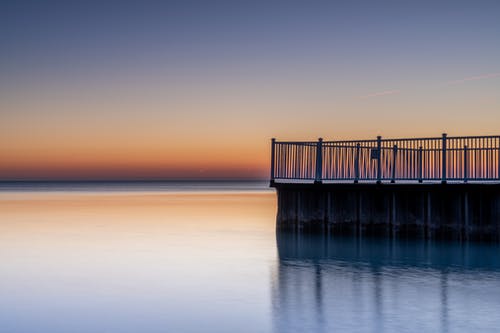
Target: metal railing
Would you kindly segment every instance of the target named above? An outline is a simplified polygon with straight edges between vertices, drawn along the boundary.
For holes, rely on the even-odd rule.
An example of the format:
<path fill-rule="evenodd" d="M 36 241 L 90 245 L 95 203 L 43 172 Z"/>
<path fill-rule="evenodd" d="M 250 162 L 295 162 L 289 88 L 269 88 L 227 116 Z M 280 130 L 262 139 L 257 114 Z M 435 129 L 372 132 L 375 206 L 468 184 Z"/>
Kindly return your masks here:
<path fill-rule="evenodd" d="M 320 140 L 313 142 L 282 142 L 272 139 L 271 155 L 271 180 L 299 180 L 320 182 L 325 181 L 391 181 L 440 181 L 444 183 L 448 181 L 500 181 L 500 136 L 483 136 L 449 137 L 444 133 L 441 137 L 422 138 L 383 139 L 379 136 L 374 140 L 326 141 Z"/>

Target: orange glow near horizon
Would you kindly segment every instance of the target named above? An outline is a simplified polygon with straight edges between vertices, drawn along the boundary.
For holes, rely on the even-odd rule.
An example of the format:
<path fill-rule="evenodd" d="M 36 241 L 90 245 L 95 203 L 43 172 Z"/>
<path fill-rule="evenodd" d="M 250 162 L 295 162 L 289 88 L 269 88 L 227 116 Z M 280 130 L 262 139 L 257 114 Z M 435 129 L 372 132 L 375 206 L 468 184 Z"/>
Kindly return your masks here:
<path fill-rule="evenodd" d="M 495 78 L 439 87 L 434 91 L 415 92 L 402 90 L 396 94 L 376 94 L 370 98 L 360 99 L 360 88 L 352 82 L 331 91 L 323 89 L 330 83 L 322 79 L 316 83 L 317 91 L 305 83 L 284 82 L 275 86 L 263 85 L 260 78 L 233 77 L 220 79 L 210 86 L 193 79 L 190 85 L 181 82 L 177 86 L 165 79 L 164 85 L 152 86 L 150 82 L 138 88 L 121 82 L 118 78 L 78 80 L 65 87 L 58 81 L 35 87 L 25 87 L 18 91 L 0 91 L 0 180 L 47 179 L 102 179 L 247 178 L 266 179 L 269 175 L 270 151 L 270 139 L 301 141 L 322 137 L 326 140 L 345 139 L 369 139 L 381 134 L 384 138 L 395 137 L 437 137 L 443 132 L 453 135 L 498 135 L 498 101 L 494 82 Z"/>
<path fill-rule="evenodd" d="M 188 178 L 267 178 L 269 155 L 247 149 L 243 155 L 230 149 L 225 150 L 223 155 L 220 151 L 212 151 L 208 148 L 202 151 L 186 148 L 182 151 L 171 150 L 166 147 L 158 153 L 151 149 L 119 150 L 111 148 L 97 152 L 91 150 L 79 149 L 57 150 L 57 147 L 50 150 L 41 150 L 14 152 L 0 163 L 0 178 L 13 179 L 129 179 Z"/>
<path fill-rule="evenodd" d="M 154 179 L 185 178 L 265 178 L 269 177 L 270 138 L 275 137 L 279 140 L 315 140 L 319 137 L 329 140 L 338 139 L 374 138 L 379 134 L 385 137 L 439 136 L 445 130 L 450 135 L 479 135 L 497 134 L 495 120 L 495 101 L 483 105 L 482 117 L 471 118 L 469 110 L 478 102 L 473 98 L 460 104 L 447 96 L 445 100 L 418 101 L 402 93 L 365 99 L 354 97 L 329 104 L 325 99 L 279 102 L 280 98 L 273 99 L 265 98 L 254 100 L 250 105 L 234 101 L 221 105 L 216 93 L 210 99 L 194 103 L 171 105 L 158 102 L 143 111 L 144 105 L 129 103 L 125 96 L 123 102 L 96 101 L 84 107 L 72 98 L 63 103 L 56 98 L 41 103 L 34 97 L 23 102 L 21 97 L 0 100 L 11 113 L 1 115 L 0 130 L 0 180 L 45 179 Z M 441 113 L 432 112 L 439 108 Z M 310 112 L 303 111 L 313 108 Z"/>
<path fill-rule="evenodd" d="M 255 149 L 246 149 L 243 154 L 230 147 L 224 151 L 216 150 L 211 151 L 209 146 L 201 150 L 185 146 L 183 150 L 157 147 L 157 149 L 127 149 L 104 148 L 100 151 L 96 151 L 79 148 L 60 150 L 56 148 L 41 150 L 37 149 L 11 152 L 9 159 L 4 159 L 0 165 L 0 175 L 8 179 L 119 179 L 136 178 L 140 179 L 177 178 L 266 178 L 268 173 L 269 156 Z"/>

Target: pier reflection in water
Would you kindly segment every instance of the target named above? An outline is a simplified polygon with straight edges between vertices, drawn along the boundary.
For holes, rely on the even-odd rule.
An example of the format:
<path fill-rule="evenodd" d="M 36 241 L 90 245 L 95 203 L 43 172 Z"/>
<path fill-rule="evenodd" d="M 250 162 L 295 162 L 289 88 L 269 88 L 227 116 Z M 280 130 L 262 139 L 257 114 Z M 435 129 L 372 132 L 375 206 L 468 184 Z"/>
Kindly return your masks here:
<path fill-rule="evenodd" d="M 500 246 L 491 244 L 468 244 L 416 241 L 344 238 L 310 234 L 278 232 L 277 244 L 279 258 L 273 281 L 273 324 L 276 332 L 299 332 L 304 331 L 327 332 L 338 331 L 383 332 L 416 332 L 439 331 L 444 332 L 495 331 L 500 325 L 500 256 Z"/>

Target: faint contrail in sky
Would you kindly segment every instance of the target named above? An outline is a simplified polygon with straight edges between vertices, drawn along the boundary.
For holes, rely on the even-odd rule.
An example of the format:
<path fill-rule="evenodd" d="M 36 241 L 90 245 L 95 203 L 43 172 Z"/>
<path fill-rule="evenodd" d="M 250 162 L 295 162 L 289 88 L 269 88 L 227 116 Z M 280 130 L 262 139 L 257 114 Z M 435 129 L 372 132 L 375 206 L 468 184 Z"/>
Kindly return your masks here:
<path fill-rule="evenodd" d="M 469 77 L 457 80 L 450 81 L 446 82 L 446 85 L 450 85 L 464 83 L 468 81 L 472 81 L 486 79 L 490 78 L 499 77 L 500 75 L 500 73 L 491 73 L 487 74 Z"/>
<path fill-rule="evenodd" d="M 387 95 L 396 94 L 400 93 L 400 90 L 388 90 L 386 91 L 378 92 L 362 96 L 359 96 L 360 99 L 364 99 L 374 97 L 382 96 Z"/>
<path fill-rule="evenodd" d="M 464 83 L 470 81 L 474 81 L 492 78 L 499 77 L 500 77 L 500 72 L 495 72 L 497 73 L 492 73 L 474 76 L 456 80 L 450 81 L 447 82 L 443 84 L 444 86 Z M 381 96 L 388 95 L 397 94 L 401 92 L 401 90 L 387 90 L 389 91 L 384 91 L 368 94 L 369 95 L 360 96 L 357 98 L 363 99 Z"/>

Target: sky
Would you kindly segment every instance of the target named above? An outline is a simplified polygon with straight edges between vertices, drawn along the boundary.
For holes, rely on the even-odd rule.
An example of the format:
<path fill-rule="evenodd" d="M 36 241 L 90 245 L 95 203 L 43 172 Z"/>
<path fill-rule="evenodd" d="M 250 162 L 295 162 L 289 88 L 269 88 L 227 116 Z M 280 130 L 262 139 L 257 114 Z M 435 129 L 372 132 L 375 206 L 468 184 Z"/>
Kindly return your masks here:
<path fill-rule="evenodd" d="M 0 180 L 69 179 L 268 178 L 271 137 L 280 140 L 353 139 L 425 136 L 500 134 L 500 1 L 218 1 L 21 1 L 0 1 Z"/>

